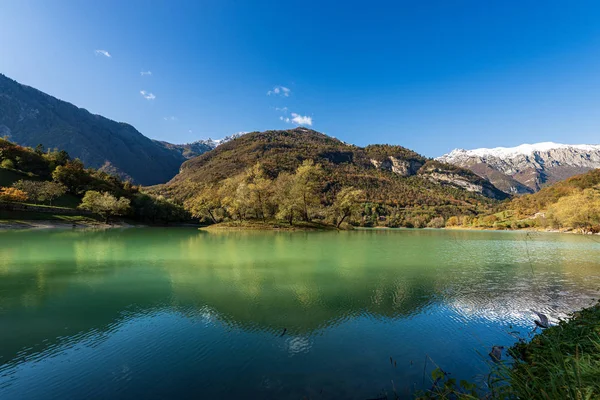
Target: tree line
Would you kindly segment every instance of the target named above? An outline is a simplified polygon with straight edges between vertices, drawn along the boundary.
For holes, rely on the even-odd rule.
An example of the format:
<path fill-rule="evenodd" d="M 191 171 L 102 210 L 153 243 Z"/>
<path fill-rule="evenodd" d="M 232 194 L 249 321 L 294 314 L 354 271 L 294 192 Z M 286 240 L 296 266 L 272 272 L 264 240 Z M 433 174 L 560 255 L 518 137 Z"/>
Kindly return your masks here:
<path fill-rule="evenodd" d="M 319 221 L 332 224 L 339 228 L 343 223 L 348 222 L 360 215 L 361 203 L 364 197 L 364 192 L 350 187 L 343 187 L 337 192 L 332 201 L 328 201 L 323 192 L 324 186 L 324 171 L 321 165 L 315 163 L 311 160 L 306 160 L 292 173 L 282 172 L 274 179 L 270 179 L 259 162 L 241 173 L 217 183 L 208 184 L 195 188 L 196 194 L 184 202 L 184 206 L 195 217 L 210 223 L 218 223 L 224 221 L 240 221 L 257 220 L 265 222 L 274 220 L 284 221 L 291 226 L 300 221 L 305 222 Z"/>

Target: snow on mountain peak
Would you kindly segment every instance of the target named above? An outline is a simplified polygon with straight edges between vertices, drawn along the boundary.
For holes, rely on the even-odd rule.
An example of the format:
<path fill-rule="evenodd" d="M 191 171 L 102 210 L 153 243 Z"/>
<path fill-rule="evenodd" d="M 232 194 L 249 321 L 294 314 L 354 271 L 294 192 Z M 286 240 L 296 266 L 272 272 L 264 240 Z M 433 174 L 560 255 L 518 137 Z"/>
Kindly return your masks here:
<path fill-rule="evenodd" d="M 577 150 L 585 152 L 596 151 L 600 151 L 600 145 L 570 145 L 551 142 L 540 142 L 542 143 L 528 144 L 524 144 L 514 147 L 479 148 L 470 150 L 460 149 L 456 149 L 440 158 L 445 158 L 450 159 L 458 157 L 484 157 L 511 158 L 522 155 L 531 155 L 535 153 L 546 152 L 558 149 Z"/>
<path fill-rule="evenodd" d="M 220 139 L 213 139 L 211 138 L 198 140 L 189 144 L 193 145 L 196 144 L 203 144 L 208 146 L 212 148 L 213 149 L 220 145 L 240 137 L 245 134 L 250 132 L 238 132 Z"/>

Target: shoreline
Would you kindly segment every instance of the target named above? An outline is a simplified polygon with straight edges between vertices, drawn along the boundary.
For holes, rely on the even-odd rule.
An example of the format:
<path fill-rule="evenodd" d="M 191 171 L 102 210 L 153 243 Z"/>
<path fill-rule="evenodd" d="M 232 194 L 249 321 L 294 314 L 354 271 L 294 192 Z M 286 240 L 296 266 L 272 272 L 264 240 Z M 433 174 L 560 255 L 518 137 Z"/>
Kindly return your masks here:
<path fill-rule="evenodd" d="M 80 221 L 74 222 L 67 222 L 51 220 L 0 220 L 0 231 L 19 230 L 27 230 L 58 229 L 101 229 L 124 228 L 129 228 L 144 225 L 134 225 L 123 222 L 119 222 L 111 224 L 108 224 L 100 222 L 84 222 Z"/>
<path fill-rule="evenodd" d="M 5 220 L 0 219 L 0 232 L 14 230 L 33 230 L 62 229 L 79 229 L 100 230 L 113 229 L 136 228 L 149 228 L 153 227 L 160 228 L 170 227 L 177 228 L 202 228 L 201 224 L 185 223 L 176 223 L 166 225 L 154 224 L 155 225 L 128 221 L 117 221 L 110 223 L 105 223 L 100 221 L 92 220 L 65 221 L 57 220 Z"/>
<path fill-rule="evenodd" d="M 0 220 L 0 231 L 37 229 L 93 229 L 100 230 L 120 228 L 132 228 L 136 227 L 149 228 L 155 227 L 162 228 L 175 228 L 188 227 L 206 231 L 265 231 L 288 232 L 335 231 L 362 230 L 425 230 L 472 231 L 495 232 L 526 232 L 549 233 L 566 234 L 586 236 L 600 236 L 600 233 L 591 233 L 585 234 L 571 230 L 525 228 L 521 229 L 500 229 L 476 227 L 466 227 L 462 226 L 438 228 L 412 228 L 379 226 L 373 227 L 355 227 L 338 230 L 335 226 L 317 223 L 298 223 L 292 225 L 276 222 L 249 222 L 245 223 L 231 222 L 224 222 L 204 226 L 199 224 L 187 223 L 160 225 L 153 225 L 120 221 L 109 223 L 91 220 L 84 221 L 80 220 L 71 222 L 55 220 Z"/>
<path fill-rule="evenodd" d="M 276 231 L 285 232 L 318 231 L 335 231 L 339 230 L 335 226 L 317 223 L 313 223 L 299 222 L 294 225 L 291 225 L 274 221 L 269 222 L 251 221 L 241 223 L 237 222 L 223 222 L 201 227 L 198 229 L 205 231 Z"/>
<path fill-rule="evenodd" d="M 600 233 L 584 233 L 578 232 L 573 229 L 562 229 L 564 230 L 556 229 L 528 228 L 516 229 L 500 229 L 477 227 L 471 227 L 457 226 L 455 227 L 450 227 L 438 228 L 440 229 L 453 230 L 476 231 L 506 232 L 526 232 L 549 233 L 572 234 L 584 236 L 589 236 L 600 235 Z"/>

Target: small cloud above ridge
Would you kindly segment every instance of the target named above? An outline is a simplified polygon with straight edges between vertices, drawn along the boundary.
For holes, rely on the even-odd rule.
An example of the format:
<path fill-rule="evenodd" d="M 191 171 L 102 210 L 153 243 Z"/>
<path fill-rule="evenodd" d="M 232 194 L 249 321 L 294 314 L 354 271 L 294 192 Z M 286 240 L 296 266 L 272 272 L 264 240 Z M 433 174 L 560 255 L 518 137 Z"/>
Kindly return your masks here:
<path fill-rule="evenodd" d="M 96 56 L 100 55 L 104 56 L 108 58 L 109 58 L 113 57 L 112 56 L 108 51 L 100 49 L 98 49 L 94 52 Z"/>
<path fill-rule="evenodd" d="M 150 100 L 154 100 L 156 97 L 153 93 L 145 91 L 146 90 L 141 90 L 140 93 L 145 99 Z"/>
<path fill-rule="evenodd" d="M 288 88 L 283 86 L 275 86 L 273 89 L 268 91 L 267 94 L 268 96 L 275 95 L 281 96 L 284 97 L 289 97 L 291 93 L 291 89 Z"/>

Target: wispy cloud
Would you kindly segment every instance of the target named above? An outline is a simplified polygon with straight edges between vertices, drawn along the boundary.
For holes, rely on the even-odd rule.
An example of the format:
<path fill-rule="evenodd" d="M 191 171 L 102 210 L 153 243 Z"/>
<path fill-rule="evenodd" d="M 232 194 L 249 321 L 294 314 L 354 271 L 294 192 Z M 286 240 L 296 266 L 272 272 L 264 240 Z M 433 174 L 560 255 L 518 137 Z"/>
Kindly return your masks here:
<path fill-rule="evenodd" d="M 291 89 L 288 88 L 283 86 L 275 86 L 273 89 L 268 91 L 266 95 L 276 95 L 285 97 L 289 97 L 291 93 Z"/>
<path fill-rule="evenodd" d="M 174 116 L 171 116 L 167 117 L 162 118 L 166 121 L 174 121 L 178 120 L 178 118 Z"/>
<path fill-rule="evenodd" d="M 152 74 L 152 72 L 148 70 L 149 71 L 141 71 L 140 74 L 142 76 L 151 76 Z"/>
<path fill-rule="evenodd" d="M 285 113 L 289 112 L 288 111 L 288 108 L 286 107 L 280 108 L 276 107 L 275 110 L 278 111 Z"/>
<path fill-rule="evenodd" d="M 141 90 L 140 93 L 145 99 L 150 100 L 154 100 L 156 97 L 153 93 L 145 91 L 146 90 Z"/>
<path fill-rule="evenodd" d="M 100 55 L 104 56 L 108 58 L 110 58 L 112 57 L 110 53 L 109 52 L 105 50 L 98 49 L 96 50 L 95 51 L 95 55 Z"/>
<path fill-rule="evenodd" d="M 312 126 L 312 117 L 307 116 L 303 116 L 296 113 L 291 113 L 292 118 L 291 122 L 298 125 L 303 125 Z"/>
<path fill-rule="evenodd" d="M 285 123 L 290 123 L 290 118 L 281 116 L 278 118 L 282 121 L 287 122 Z"/>

